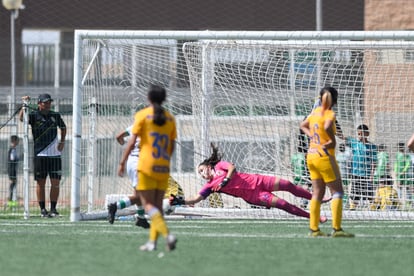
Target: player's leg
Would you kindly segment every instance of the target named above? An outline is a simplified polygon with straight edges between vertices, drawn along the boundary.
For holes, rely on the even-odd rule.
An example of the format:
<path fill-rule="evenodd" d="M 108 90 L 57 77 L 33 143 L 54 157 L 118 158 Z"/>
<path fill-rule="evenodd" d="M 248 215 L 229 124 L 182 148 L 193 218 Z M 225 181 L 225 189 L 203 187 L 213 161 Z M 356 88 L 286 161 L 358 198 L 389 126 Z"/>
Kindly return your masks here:
<path fill-rule="evenodd" d="M 56 208 L 60 192 L 60 182 L 62 173 L 61 158 L 59 157 L 51 157 L 47 158 L 49 174 L 51 184 L 50 193 L 50 216 L 52 217 L 59 216 L 59 213 L 58 213 Z"/>
<path fill-rule="evenodd" d="M 311 193 L 300 186 L 299 185 L 295 185 L 290 181 L 282 178 L 276 177 L 276 178 L 273 191 L 285 191 L 289 192 L 297 197 L 305 198 L 306 199 L 310 200 L 312 196 L 312 194 Z"/>
<path fill-rule="evenodd" d="M 326 179 L 326 185 L 329 188 L 332 195 L 331 207 L 332 217 L 332 229 L 333 227 L 332 237 L 354 237 L 354 235 L 350 233 L 345 232 L 342 228 L 343 198 L 344 192 L 341 178 L 339 168 L 335 160 L 332 157 L 331 160 L 332 171 L 330 174 L 324 175 L 324 179 Z"/>
<path fill-rule="evenodd" d="M 41 217 L 48 217 L 50 213 L 46 210 L 45 203 L 45 187 L 47 174 L 45 171 L 46 166 L 44 157 L 35 157 L 34 160 L 34 176 L 36 183 L 36 193 L 38 202 L 41 212 Z"/>
<path fill-rule="evenodd" d="M 289 213 L 297 216 L 306 218 L 310 219 L 310 214 L 306 211 L 302 209 L 271 193 L 265 192 L 261 192 L 260 195 L 261 201 L 262 203 L 257 205 L 259 205 L 268 207 L 277 208 L 283 210 Z M 324 215 L 320 217 L 320 222 L 323 223 L 327 221 L 327 219 Z M 269 203 L 263 204 L 264 200 L 268 198 L 272 199 L 270 201 Z"/>
<path fill-rule="evenodd" d="M 156 243 L 158 235 L 162 235 L 167 241 L 167 246 L 169 251 L 175 249 L 175 245 L 176 241 L 175 237 L 169 234 L 169 230 L 164 219 L 162 212 L 162 202 L 164 195 L 166 189 L 168 185 L 168 179 L 162 181 L 158 181 L 139 172 L 140 183 L 138 188 L 140 197 L 143 204 L 146 212 L 150 218 L 151 222 L 149 234 L 149 240 L 147 243 L 140 247 L 140 250 L 145 251 L 153 251 L 156 247 Z"/>

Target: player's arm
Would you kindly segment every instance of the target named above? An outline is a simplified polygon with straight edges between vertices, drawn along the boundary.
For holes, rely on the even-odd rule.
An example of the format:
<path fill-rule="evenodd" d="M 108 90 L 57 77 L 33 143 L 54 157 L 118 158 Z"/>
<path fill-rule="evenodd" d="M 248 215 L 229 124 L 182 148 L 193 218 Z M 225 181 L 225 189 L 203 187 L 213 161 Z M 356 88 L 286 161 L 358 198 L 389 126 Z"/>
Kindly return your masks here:
<path fill-rule="evenodd" d="M 123 176 L 125 168 L 125 164 L 131 151 L 133 150 L 135 146 L 135 142 L 137 138 L 137 136 L 136 134 L 132 134 L 131 137 L 131 139 L 129 139 L 124 151 L 121 158 L 118 168 L 118 174 L 119 176 Z"/>
<path fill-rule="evenodd" d="M 130 134 L 126 131 L 124 130 L 120 132 L 116 135 L 116 139 L 117 141 L 120 145 L 124 145 L 125 141 L 124 142 L 124 137 L 126 137 Z"/>
<path fill-rule="evenodd" d="M 306 118 L 305 120 L 300 123 L 300 128 L 303 133 L 309 137 L 311 136 L 309 124 L 309 120 Z"/>
<path fill-rule="evenodd" d="M 169 199 L 170 205 L 174 206 L 175 205 L 192 205 L 197 203 L 205 199 L 203 196 L 199 195 L 193 198 L 187 199 L 175 196 L 176 195 L 171 194 Z"/>
<path fill-rule="evenodd" d="M 23 106 L 27 106 L 28 105 L 30 100 L 30 96 L 24 96 L 22 97 L 23 105 Z M 24 112 L 25 108 L 21 108 L 19 112 L 19 119 L 22 123 L 23 122 L 24 116 Z"/>
<path fill-rule="evenodd" d="M 321 146 L 323 146 L 328 149 L 331 148 L 335 148 L 336 146 L 336 142 L 334 130 L 333 125 L 333 121 L 331 120 L 326 120 L 324 124 L 324 127 L 327 134 L 329 138 L 330 139 Z"/>

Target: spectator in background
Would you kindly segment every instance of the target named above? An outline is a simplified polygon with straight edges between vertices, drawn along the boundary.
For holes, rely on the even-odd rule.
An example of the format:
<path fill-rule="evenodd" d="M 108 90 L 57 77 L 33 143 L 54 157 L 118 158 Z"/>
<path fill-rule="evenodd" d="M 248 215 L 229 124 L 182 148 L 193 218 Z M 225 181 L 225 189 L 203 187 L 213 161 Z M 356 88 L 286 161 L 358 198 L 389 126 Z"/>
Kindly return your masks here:
<path fill-rule="evenodd" d="M 16 185 L 17 183 L 17 170 L 19 161 L 19 157 L 17 149 L 17 147 L 19 143 L 19 137 L 16 135 L 12 135 L 10 138 L 10 147 L 8 151 L 8 174 L 10 182 L 9 189 L 9 194 L 7 206 L 10 207 L 16 207 L 17 205 Z"/>
<path fill-rule="evenodd" d="M 368 140 L 369 134 L 369 130 L 368 125 L 362 124 L 357 127 L 357 139 L 350 137 L 346 137 L 346 145 L 350 147 L 352 152 L 351 188 L 350 201 L 350 210 L 355 210 L 360 201 L 368 200 L 371 208 L 374 196 L 374 189 L 373 178 L 377 160 L 377 146 Z"/>
<path fill-rule="evenodd" d="M 393 182 L 391 176 L 388 175 L 383 178 L 378 179 L 378 187 L 376 191 L 375 199 L 374 201 L 376 209 L 385 210 L 395 210 L 399 209 L 400 205 L 400 204 L 397 191 L 391 186 L 393 186 Z"/>
<path fill-rule="evenodd" d="M 53 100 L 49 94 L 41 94 L 38 98 L 38 109 L 30 112 L 28 121 L 31 126 L 34 143 L 34 172 L 37 183 L 36 193 L 39 206 L 41 210 L 41 217 L 53 217 L 60 216 L 56 208 L 59 195 L 60 187 L 59 187 L 62 174 L 62 166 L 61 155 L 65 145 L 66 131 L 66 126 L 60 114 L 51 110 L 51 105 Z M 48 175 L 49 176 L 51 185 L 50 192 L 50 214 L 46 208 L 45 186 Z M 22 108 L 19 114 L 20 121 L 23 121 L 25 108 Z M 21 99 L 25 102 L 30 100 L 30 96 L 25 96 Z M 60 131 L 60 138 L 58 134 L 58 128 Z"/>
<path fill-rule="evenodd" d="M 377 162 L 376 168 L 374 174 L 374 180 L 377 184 L 379 179 L 383 179 L 390 175 L 390 171 L 389 156 L 388 152 L 386 150 L 386 146 L 383 144 L 378 145 Z"/>
<path fill-rule="evenodd" d="M 412 178 L 413 177 L 412 173 L 412 169 L 413 165 L 410 155 L 406 152 L 406 148 L 404 143 L 401 142 L 397 144 L 397 152 L 395 157 L 394 170 L 397 188 L 399 193 L 399 196 L 402 200 L 404 206 L 409 198 L 409 192 L 412 188 L 414 182 Z"/>
<path fill-rule="evenodd" d="M 407 142 L 407 146 L 410 150 L 414 152 L 414 134 L 412 134 L 412 135 L 408 141 Z"/>
<path fill-rule="evenodd" d="M 344 185 L 348 185 L 351 170 L 352 160 L 352 155 L 350 151 L 345 145 L 344 143 L 340 143 L 338 147 L 338 153 L 336 156 L 337 161 L 340 169 L 342 180 Z"/>

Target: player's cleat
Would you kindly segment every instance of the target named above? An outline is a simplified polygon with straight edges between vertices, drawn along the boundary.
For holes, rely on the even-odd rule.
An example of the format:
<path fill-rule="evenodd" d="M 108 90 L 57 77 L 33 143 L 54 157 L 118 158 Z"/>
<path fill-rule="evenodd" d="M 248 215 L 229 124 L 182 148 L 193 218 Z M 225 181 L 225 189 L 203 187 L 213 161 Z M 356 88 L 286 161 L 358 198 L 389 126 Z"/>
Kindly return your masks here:
<path fill-rule="evenodd" d="M 166 239 L 166 249 L 167 251 L 171 251 L 175 249 L 176 247 L 177 240 L 175 236 L 171 234 L 168 234 L 168 235 Z"/>
<path fill-rule="evenodd" d="M 334 229 L 331 235 L 334 238 L 351 238 L 355 237 L 355 235 L 351 233 L 346 232 L 341 229 L 337 230 Z"/>
<path fill-rule="evenodd" d="M 41 214 L 39 215 L 43 218 L 49 217 L 49 214 L 47 210 L 45 209 L 41 209 Z"/>
<path fill-rule="evenodd" d="M 49 217 L 59 217 L 60 215 L 57 211 L 56 209 L 51 209 L 50 214 L 49 212 Z"/>
<path fill-rule="evenodd" d="M 309 234 L 310 237 L 328 237 L 329 235 L 323 232 L 318 229 L 318 230 L 315 231 L 311 230 L 311 232 Z"/>
<path fill-rule="evenodd" d="M 155 251 L 156 249 L 156 244 L 154 242 L 148 241 L 148 242 L 138 248 L 142 251 Z"/>
<path fill-rule="evenodd" d="M 328 218 L 325 216 L 320 216 L 320 223 L 323 223 L 327 222 Z"/>
<path fill-rule="evenodd" d="M 145 229 L 146 229 L 150 228 L 150 224 L 148 222 L 146 218 L 144 218 L 136 217 L 136 220 L 135 225 L 139 227 L 141 227 Z"/>
<path fill-rule="evenodd" d="M 113 224 L 115 219 L 115 215 L 117 210 L 117 206 L 116 203 L 112 203 L 108 205 L 108 222 L 111 224 Z"/>

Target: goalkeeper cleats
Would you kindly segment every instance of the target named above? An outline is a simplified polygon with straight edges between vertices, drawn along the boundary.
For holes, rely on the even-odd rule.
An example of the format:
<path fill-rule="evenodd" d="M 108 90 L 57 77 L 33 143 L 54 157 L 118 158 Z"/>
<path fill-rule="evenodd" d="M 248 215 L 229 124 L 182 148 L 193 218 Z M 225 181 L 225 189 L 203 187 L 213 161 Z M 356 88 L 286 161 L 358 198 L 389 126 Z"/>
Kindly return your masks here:
<path fill-rule="evenodd" d="M 150 228 L 150 224 L 148 222 L 146 218 L 136 217 L 135 225 L 139 227 L 141 227 L 145 229 L 146 229 Z"/>
<path fill-rule="evenodd" d="M 171 251 L 175 249 L 176 247 L 177 240 L 175 236 L 171 234 L 168 234 L 166 240 L 167 246 L 166 244 L 166 249 L 167 251 Z"/>
<path fill-rule="evenodd" d="M 328 237 L 329 235 L 323 232 L 318 229 L 318 230 L 315 231 L 311 230 L 311 232 L 309 234 L 310 237 Z"/>
<path fill-rule="evenodd" d="M 108 205 L 108 222 L 111 224 L 113 224 L 115 219 L 115 215 L 117 210 L 117 205 L 116 203 L 112 203 Z"/>
<path fill-rule="evenodd" d="M 138 248 L 142 251 L 154 251 L 156 250 L 156 246 L 155 242 L 151 241 L 148 241 L 148 242 Z"/>
<path fill-rule="evenodd" d="M 353 238 L 355 235 L 351 233 L 346 232 L 341 229 L 337 230 L 334 229 L 331 235 L 334 238 Z"/>

